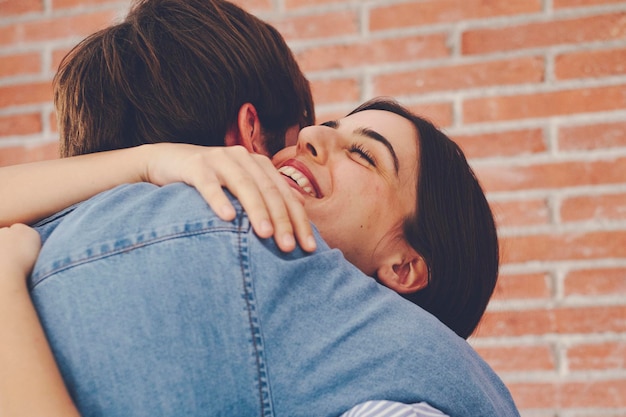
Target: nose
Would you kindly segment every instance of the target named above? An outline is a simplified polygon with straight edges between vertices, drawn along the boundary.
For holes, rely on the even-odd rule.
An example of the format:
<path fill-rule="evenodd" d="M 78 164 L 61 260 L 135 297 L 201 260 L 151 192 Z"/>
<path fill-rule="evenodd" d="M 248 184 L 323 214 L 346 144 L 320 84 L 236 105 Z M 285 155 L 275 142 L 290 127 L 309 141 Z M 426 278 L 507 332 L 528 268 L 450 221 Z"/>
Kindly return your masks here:
<path fill-rule="evenodd" d="M 297 152 L 301 154 L 306 155 L 311 159 L 319 164 L 325 164 L 332 149 L 334 130 L 325 126 L 310 126 L 301 130 L 297 146 Z"/>

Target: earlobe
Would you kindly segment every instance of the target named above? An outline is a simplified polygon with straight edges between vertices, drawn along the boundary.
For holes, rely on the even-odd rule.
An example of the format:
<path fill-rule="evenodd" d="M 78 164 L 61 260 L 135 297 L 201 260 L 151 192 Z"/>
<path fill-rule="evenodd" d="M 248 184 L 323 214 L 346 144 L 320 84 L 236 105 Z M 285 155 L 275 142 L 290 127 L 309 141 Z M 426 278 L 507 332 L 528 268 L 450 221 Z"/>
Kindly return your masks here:
<path fill-rule="evenodd" d="M 384 285 L 400 294 L 407 294 L 415 292 L 424 288 L 428 285 L 428 267 L 421 256 L 414 254 L 411 258 L 405 259 L 392 260 L 379 268 L 377 272 L 378 280 Z"/>

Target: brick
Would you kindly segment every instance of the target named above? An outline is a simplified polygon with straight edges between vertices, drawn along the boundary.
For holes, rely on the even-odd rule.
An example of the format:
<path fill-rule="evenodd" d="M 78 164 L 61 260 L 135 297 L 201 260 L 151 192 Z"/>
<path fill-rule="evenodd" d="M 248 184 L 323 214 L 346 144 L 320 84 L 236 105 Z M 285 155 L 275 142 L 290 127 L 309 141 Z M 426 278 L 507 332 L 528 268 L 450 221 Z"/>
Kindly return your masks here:
<path fill-rule="evenodd" d="M 626 332 L 626 305 L 618 306 L 577 307 L 555 309 L 554 312 L 556 324 L 556 331 L 561 334 L 576 334 L 622 332 Z"/>
<path fill-rule="evenodd" d="M 576 161 L 539 163 L 531 165 L 493 164 L 477 164 L 474 169 L 484 188 L 489 192 L 504 191 L 513 191 L 539 189 L 553 189 L 586 185 L 613 184 L 626 183 L 626 171 L 624 167 L 626 163 L 626 157 L 604 160 Z"/>
<path fill-rule="evenodd" d="M 561 219 L 563 222 L 580 221 L 597 221 L 626 220 L 626 194 L 606 194 L 602 195 L 598 195 L 574 197 L 568 198 L 561 203 Z"/>
<path fill-rule="evenodd" d="M 607 409 L 607 407 L 623 407 L 626 400 L 622 392 L 626 392 L 626 380 L 593 380 L 586 382 L 575 382 L 567 381 L 551 383 L 529 383 L 519 382 L 507 384 L 519 409 L 564 409 L 582 407 L 593 407 L 601 409 Z M 592 413 L 591 415 L 596 416 L 605 414 Z"/>
<path fill-rule="evenodd" d="M 28 13 L 40 13 L 44 11 L 44 0 L 6 0 L 4 1 L 0 1 L 0 16 L 5 17 L 13 15 L 23 14 Z"/>
<path fill-rule="evenodd" d="M 589 343 L 572 346 L 567 350 L 568 366 L 571 371 L 589 370 L 622 370 L 626 369 L 626 341 L 619 341 L 617 342 Z"/>
<path fill-rule="evenodd" d="M 552 296 L 552 284 L 550 276 L 544 273 L 531 274 L 500 275 L 492 299 L 501 301 L 510 300 L 537 299 L 550 299 Z"/>
<path fill-rule="evenodd" d="M 419 103 L 421 104 L 407 105 L 407 108 L 419 116 L 424 118 L 432 122 L 436 125 L 442 127 L 451 125 L 452 121 L 452 105 L 449 103 Z M 317 123 L 333 120 L 343 117 L 352 110 L 357 105 L 346 105 L 345 108 L 337 110 L 322 112 L 316 110 Z"/>
<path fill-rule="evenodd" d="M 496 28 L 469 30 L 462 34 L 462 54 L 483 54 L 502 51 L 507 51 L 567 44 L 579 44 L 585 42 L 617 40 L 626 37 L 626 13 L 617 12 L 609 14 L 563 20 L 554 20 L 538 23 L 534 23 L 517 26 L 508 26 Z"/>
<path fill-rule="evenodd" d="M 571 271 L 565 276 L 564 285 L 564 294 L 566 297 L 573 296 L 585 296 L 589 297 L 611 295 L 626 294 L 626 268 L 597 268 L 595 269 L 588 269 Z"/>
<path fill-rule="evenodd" d="M 57 121 L 56 117 L 56 113 L 55 111 L 51 111 L 48 117 L 50 125 L 50 129 L 52 133 L 57 133 L 58 131 Z"/>
<path fill-rule="evenodd" d="M 354 35 L 359 33 L 359 18 L 355 11 L 339 11 L 330 13 L 311 15 L 282 18 L 275 20 L 270 20 L 269 23 L 276 27 L 287 41 L 307 39 L 326 38 L 345 35 Z"/>
<path fill-rule="evenodd" d="M 310 82 L 315 104 L 322 104 L 340 102 L 352 102 L 359 101 L 360 97 L 360 86 L 358 80 L 350 78 L 346 78 L 342 79 L 333 79 L 313 80 Z"/>
<path fill-rule="evenodd" d="M 553 0 L 553 8 L 557 9 L 564 8 L 580 7 L 600 5 L 610 4 L 614 4 L 623 3 L 623 0 Z"/>
<path fill-rule="evenodd" d="M 17 29 L 17 25 L 13 24 L 14 25 L 0 26 L 0 45 L 4 46 L 13 44 L 18 42 L 19 32 Z"/>
<path fill-rule="evenodd" d="M 545 199 L 524 199 L 526 200 L 504 201 L 491 202 L 491 207 L 496 219 L 496 223 L 499 228 L 503 228 L 517 226 L 542 225 L 550 223 L 550 210 L 548 203 Z"/>
<path fill-rule="evenodd" d="M 19 105 L 51 102 L 52 98 L 52 89 L 50 81 L 38 83 L 17 85 L 11 85 L 3 87 L 0 87 L 0 108 Z"/>
<path fill-rule="evenodd" d="M 58 158 L 58 142 L 54 142 L 32 147 L 16 147 L 0 148 L 0 167 L 10 165 Z"/>
<path fill-rule="evenodd" d="M 494 347 L 479 347 L 475 349 L 497 373 L 502 372 L 522 371 L 526 372 L 535 371 L 546 371 L 555 370 L 556 366 L 556 362 L 553 351 L 550 346 L 542 345 L 537 346 Z"/>
<path fill-rule="evenodd" d="M 626 258 L 626 230 L 612 230 L 610 231 L 578 232 L 567 232 L 551 234 L 537 234 L 522 236 L 506 236 L 501 238 L 502 256 L 503 263 L 518 263 L 544 261 L 557 261 L 614 258 Z"/>
<path fill-rule="evenodd" d="M 426 35 L 402 37 L 389 39 L 369 40 L 367 39 L 352 43 L 339 45 L 328 45 L 312 47 L 295 52 L 297 60 L 304 72 L 334 69 L 341 69 L 378 64 L 384 64 L 396 62 L 411 61 L 446 57 L 450 55 L 450 49 L 447 44 L 447 36 L 442 34 Z"/>
<path fill-rule="evenodd" d="M 52 0 L 52 6 L 53 10 L 60 9 L 75 7 L 80 6 L 88 6 L 109 4 L 113 4 L 128 3 L 120 0 Z"/>
<path fill-rule="evenodd" d="M 3 27 L 0 31 L 0 45 L 12 44 L 26 42 L 34 42 L 45 41 L 75 36 L 85 36 L 90 34 L 101 28 L 108 26 L 114 22 L 118 15 L 113 11 L 100 11 L 98 12 L 88 13 L 70 16 L 17 23 Z"/>
<path fill-rule="evenodd" d="M 510 1 L 488 0 L 429 0 L 427 1 L 411 2 L 382 7 L 372 8 L 370 12 L 370 29 L 374 31 L 441 23 L 457 22 L 465 20 L 539 12 L 543 9 L 540 0 L 525 0 Z"/>
<path fill-rule="evenodd" d="M 565 151 L 578 150 L 584 150 L 622 147 L 626 147 L 626 122 L 614 122 L 612 123 L 605 123 L 589 125 L 575 126 L 564 126 L 559 128 L 558 135 L 558 148 Z"/>
<path fill-rule="evenodd" d="M 560 55 L 555 58 L 555 75 L 557 79 L 593 78 L 626 74 L 626 66 L 624 63 L 626 60 L 626 49 L 611 49 L 613 50 L 590 51 L 574 52 Z"/>
<path fill-rule="evenodd" d="M 557 334 L 595 334 L 611 332 L 626 332 L 626 321 L 622 319 L 626 316 L 626 306 L 599 306 L 597 307 L 579 307 L 548 309 L 493 311 L 487 311 L 479 325 L 478 331 L 474 337 L 494 337 Z"/>
<path fill-rule="evenodd" d="M 464 100 L 463 105 L 463 120 L 467 123 L 489 122 L 507 120 L 514 120 L 532 118 L 546 118 L 552 116 L 619 110 L 626 108 L 626 86 L 622 85 L 604 87 L 586 88 L 540 93 L 505 96 L 497 96 Z"/>
<path fill-rule="evenodd" d="M 42 126 L 41 115 L 38 113 L 29 113 L 27 114 L 21 114 L 4 116 L 0 116 L 0 141 L 2 136 L 25 135 L 29 135 L 38 133 L 42 131 Z"/>
<path fill-rule="evenodd" d="M 594 381 L 576 382 L 572 382 L 564 383 L 560 390 L 560 396 L 562 400 L 562 406 L 569 408 L 586 407 L 596 407 L 604 409 L 611 407 L 622 407 L 626 406 L 626 397 L 623 392 L 626 392 L 626 380 L 610 380 L 606 381 L 600 380 L 592 380 Z"/>
<path fill-rule="evenodd" d="M 317 6 L 333 4 L 346 4 L 345 0 L 313 0 L 315 1 L 307 0 L 284 0 L 285 4 L 285 8 L 289 10 L 313 6 L 311 5 Z"/>
<path fill-rule="evenodd" d="M 70 52 L 71 48 L 64 48 L 60 49 L 55 49 L 52 53 L 52 58 L 51 67 L 50 69 L 55 73 L 57 72 L 60 64 L 63 58 Z"/>
<path fill-rule="evenodd" d="M 542 153 L 547 151 L 546 142 L 547 142 L 542 129 L 523 129 L 525 130 L 504 131 L 492 133 L 468 134 L 455 135 L 453 139 L 459 144 L 468 158 L 502 157 L 519 156 Z"/>
<path fill-rule="evenodd" d="M 453 121 L 453 111 L 452 104 L 443 102 L 444 103 L 423 103 L 407 106 L 410 110 L 419 116 L 428 120 L 437 126 L 440 127 L 450 126 Z"/>
<path fill-rule="evenodd" d="M 553 312 L 549 310 L 498 311 L 490 311 L 488 310 L 483 317 L 479 325 L 474 337 L 498 337 L 548 334 L 555 332 L 556 326 Z"/>
<path fill-rule="evenodd" d="M 468 89 L 472 89 L 480 87 L 529 83 L 538 83 L 544 80 L 544 60 L 539 57 L 524 57 L 505 60 L 413 70 L 402 72 L 389 73 L 374 77 L 373 83 L 376 94 L 386 94 L 394 96 L 439 91 L 446 91 Z"/>
<path fill-rule="evenodd" d="M 434 123 L 439 126 L 446 126 L 451 124 L 452 118 L 452 107 L 450 103 L 419 103 L 421 104 L 407 105 L 406 107 L 416 114 Z M 335 120 L 345 116 L 357 106 L 353 104 L 347 104 L 337 109 L 330 111 L 316 111 L 316 123 L 321 123 L 330 120 Z"/>
<path fill-rule="evenodd" d="M 22 75 L 36 74 L 41 72 L 42 66 L 41 53 L 22 53 L 20 54 L 8 55 L 0 56 L 0 77 L 6 77 Z"/>
<path fill-rule="evenodd" d="M 553 383 L 547 383 L 539 382 L 535 383 L 519 382 L 507 384 L 516 404 L 520 410 L 527 409 L 539 409 L 544 408 L 553 409 L 558 407 L 558 386 Z"/>
<path fill-rule="evenodd" d="M 264 11 L 273 10 L 273 4 L 272 0 L 235 0 L 231 1 L 245 10 L 250 12 Z M 74 0 L 77 1 L 82 1 L 80 0 Z"/>

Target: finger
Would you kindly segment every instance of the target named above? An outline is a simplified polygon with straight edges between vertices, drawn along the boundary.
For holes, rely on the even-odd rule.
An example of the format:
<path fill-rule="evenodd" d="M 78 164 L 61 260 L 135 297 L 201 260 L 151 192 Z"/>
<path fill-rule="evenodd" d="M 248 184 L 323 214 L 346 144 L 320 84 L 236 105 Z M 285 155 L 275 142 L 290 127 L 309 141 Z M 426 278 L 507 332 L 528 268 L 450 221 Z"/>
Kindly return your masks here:
<path fill-rule="evenodd" d="M 235 217 L 236 212 L 223 187 L 229 190 L 231 194 L 238 198 L 248 215 L 254 230 L 260 237 L 265 238 L 272 236 L 273 230 L 267 209 L 255 178 L 255 163 L 245 149 L 237 146 L 225 148 L 213 148 L 194 156 L 183 174 L 183 180 L 188 184 L 197 188 L 200 193 L 210 206 L 223 220 L 230 221 Z"/>
<path fill-rule="evenodd" d="M 196 188 L 203 198 L 220 218 L 225 221 L 230 221 L 234 219 L 236 214 L 234 207 L 222 188 L 220 180 L 215 171 L 216 167 L 211 164 L 205 164 L 204 159 L 200 158 L 200 160 L 194 159 L 194 163 L 183 173 L 182 177 L 185 183 Z M 221 163 L 225 163 L 223 159 Z"/>
<path fill-rule="evenodd" d="M 287 204 L 284 198 L 284 194 L 280 190 L 275 181 L 270 178 L 265 178 L 260 185 L 267 210 L 269 214 L 270 220 L 274 230 L 273 233 L 274 239 L 281 250 L 285 252 L 289 252 L 294 250 L 296 246 L 296 241 L 293 227 Z"/>
<path fill-rule="evenodd" d="M 308 252 L 313 252 L 317 247 L 309 218 L 302 203 L 295 199 L 287 199 L 287 206 L 293 229 L 298 243 L 302 249 Z M 289 190 L 292 194 L 297 192 L 290 188 Z"/>
<path fill-rule="evenodd" d="M 272 184 L 268 186 L 266 197 L 266 202 L 275 231 L 274 235 L 277 241 L 284 241 L 285 246 L 295 245 L 294 237 L 302 249 L 310 252 L 316 250 L 316 245 L 310 222 L 303 205 L 303 200 L 301 196 L 289 186 L 281 174 L 278 173 L 272 163 L 267 159 L 261 159 L 259 164 L 267 174 L 268 178 L 272 179 Z"/>
<path fill-rule="evenodd" d="M 290 251 L 295 248 L 295 243 L 288 218 L 288 214 L 280 193 L 276 188 L 272 181 L 252 157 L 241 163 L 240 169 L 233 175 L 221 178 L 222 182 L 238 199 L 246 213 L 256 234 L 261 238 L 277 237 L 277 225 L 281 225 L 279 230 L 287 234 L 276 241 L 281 250 Z M 288 228 L 283 227 L 285 222 L 289 224 Z"/>
<path fill-rule="evenodd" d="M 232 221 L 236 215 L 235 209 L 230 200 L 218 182 L 209 182 L 196 186 L 198 191 L 211 208 L 217 215 L 221 219 L 225 221 Z"/>
<path fill-rule="evenodd" d="M 232 158 L 232 166 L 229 170 L 225 170 L 226 162 L 221 166 L 219 172 L 220 180 L 239 200 L 242 206 L 247 213 L 255 233 L 264 239 L 273 235 L 279 249 L 286 252 L 292 251 L 296 247 L 294 234 L 286 204 L 283 200 L 283 194 L 276 186 L 277 180 L 284 186 L 284 182 L 280 177 L 270 160 L 265 156 L 247 153 L 243 154 L 237 149 L 231 148 L 228 153 Z"/>

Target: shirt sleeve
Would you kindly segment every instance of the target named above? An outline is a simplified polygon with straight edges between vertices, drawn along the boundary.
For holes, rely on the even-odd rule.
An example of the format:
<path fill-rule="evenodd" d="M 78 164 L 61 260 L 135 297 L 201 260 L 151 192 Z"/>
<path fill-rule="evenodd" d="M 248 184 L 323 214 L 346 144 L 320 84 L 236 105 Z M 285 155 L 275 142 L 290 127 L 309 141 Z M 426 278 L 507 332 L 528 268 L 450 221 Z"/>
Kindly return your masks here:
<path fill-rule="evenodd" d="M 357 405 L 341 415 L 341 417 L 450 417 L 425 402 L 410 404 L 406 404 L 397 402 L 381 400 L 375 401 L 367 401 Z"/>

